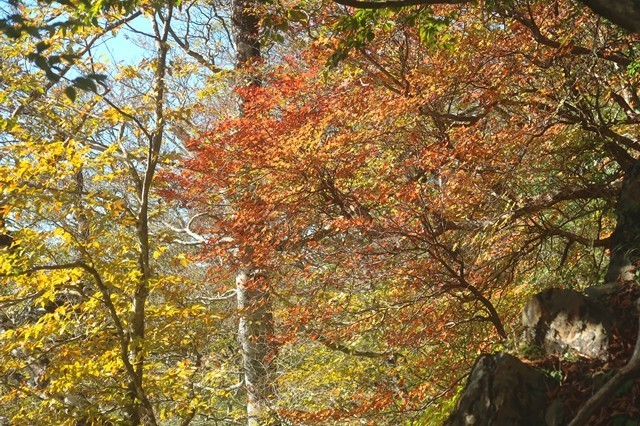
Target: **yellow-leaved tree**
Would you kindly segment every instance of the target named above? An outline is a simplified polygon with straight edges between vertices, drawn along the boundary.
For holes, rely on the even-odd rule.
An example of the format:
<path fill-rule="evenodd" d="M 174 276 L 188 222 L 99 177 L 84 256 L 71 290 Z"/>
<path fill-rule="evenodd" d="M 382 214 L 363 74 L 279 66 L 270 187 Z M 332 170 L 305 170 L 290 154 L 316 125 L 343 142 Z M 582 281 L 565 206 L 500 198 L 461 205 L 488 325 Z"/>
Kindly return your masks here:
<path fill-rule="evenodd" d="M 127 14 L 104 15 L 100 24 L 68 31 L 61 28 L 42 33 L 39 37 L 0 38 L 0 230 L 2 245 L 0 252 L 0 417 L 13 424 L 157 424 L 166 418 L 185 424 L 198 415 L 206 419 L 233 419 L 243 415 L 235 412 L 233 353 L 228 348 L 233 335 L 212 333 L 224 324 L 223 311 L 228 297 L 213 297 L 202 284 L 205 265 L 191 266 L 184 256 L 199 239 L 186 240 L 180 209 L 157 196 L 163 184 L 156 178 L 160 170 L 171 168 L 193 121 L 206 120 L 198 108 L 207 103 L 211 93 L 193 82 L 193 77 L 211 78 L 216 67 L 202 67 L 183 45 L 168 43 L 175 31 L 187 24 L 190 15 L 182 14 L 170 4 L 165 7 L 146 5 Z M 63 7 L 40 8 L 20 9 L 43 27 L 70 12 Z M 136 37 L 138 57 L 126 62 L 115 61 L 109 47 L 128 39 Z M 133 22 L 146 33 L 142 36 L 120 34 Z M 24 52 L 44 52 L 49 56 L 32 56 L 29 61 Z"/>

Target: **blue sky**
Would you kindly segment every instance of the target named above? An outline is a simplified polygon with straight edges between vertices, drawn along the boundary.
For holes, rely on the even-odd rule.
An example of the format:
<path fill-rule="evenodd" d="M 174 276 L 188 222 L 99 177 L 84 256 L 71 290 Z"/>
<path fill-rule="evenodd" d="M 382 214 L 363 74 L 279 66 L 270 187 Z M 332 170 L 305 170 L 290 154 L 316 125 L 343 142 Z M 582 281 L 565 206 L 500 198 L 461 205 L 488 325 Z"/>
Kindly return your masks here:
<path fill-rule="evenodd" d="M 97 47 L 93 49 L 94 56 L 98 56 L 102 55 L 113 64 L 121 63 L 127 65 L 132 65 L 137 63 L 145 56 L 146 50 L 140 45 L 140 41 L 144 39 L 144 35 L 134 32 L 137 31 L 148 34 L 152 34 L 151 24 L 146 17 L 140 16 L 131 21 L 128 26 L 124 26 L 119 30 L 115 36 L 107 38 L 97 44 Z"/>

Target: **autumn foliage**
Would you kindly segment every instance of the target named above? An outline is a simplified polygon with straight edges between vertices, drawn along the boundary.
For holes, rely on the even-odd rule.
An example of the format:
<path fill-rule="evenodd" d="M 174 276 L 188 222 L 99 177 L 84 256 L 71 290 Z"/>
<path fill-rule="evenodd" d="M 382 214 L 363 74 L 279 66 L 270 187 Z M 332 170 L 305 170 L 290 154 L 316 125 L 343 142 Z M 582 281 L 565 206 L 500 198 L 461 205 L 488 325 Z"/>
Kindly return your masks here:
<path fill-rule="evenodd" d="M 373 41 L 328 75 L 320 65 L 328 60 L 320 44 L 261 76 L 262 86 L 237 92 L 248 101 L 244 117 L 227 120 L 192 144 L 193 159 L 187 162 L 181 189 L 191 205 L 214 213 L 202 232 L 211 236 L 211 253 L 228 259 L 229 250 L 251 247 L 271 274 L 270 285 L 279 302 L 277 338 L 284 352 L 302 348 L 321 357 L 328 349 L 355 357 L 348 374 L 343 364 L 329 368 L 339 382 L 346 373 L 360 384 L 337 395 L 338 403 L 316 400 L 283 407 L 281 413 L 294 419 L 319 422 L 393 409 L 412 412 L 448 390 L 472 360 L 474 354 L 513 334 L 517 300 L 555 279 L 570 287 L 591 283 L 602 265 L 597 259 L 613 223 L 606 218 L 620 178 L 604 140 L 598 139 L 579 110 L 595 104 L 609 115 L 616 110 L 596 74 L 584 72 L 595 67 L 618 78 L 628 78 L 617 72 L 622 52 L 634 41 L 613 30 L 599 29 L 592 17 L 566 6 L 538 5 L 532 10 L 488 17 L 473 9 L 458 14 L 455 27 L 438 34 L 446 48 L 431 49 L 417 28 L 409 26 L 406 13 L 382 15 L 394 25 L 379 25 Z M 287 365 L 283 377 L 297 378 L 302 365 Z M 603 123 L 597 131 L 619 132 L 615 121 Z M 301 382 L 320 389 L 327 385 L 319 377 L 316 383 Z M 570 14 L 580 25 L 563 25 Z M 583 36 L 593 31 L 606 41 Z M 540 35 L 552 27 L 554 38 Z M 363 374 L 362 369 L 375 369 L 375 375 Z"/>
<path fill-rule="evenodd" d="M 520 305 L 530 295 L 551 285 L 581 289 L 595 283 L 607 273 L 607 256 L 617 257 L 617 238 L 625 244 L 634 239 L 621 205 L 638 162 L 637 39 L 570 2 L 516 2 L 511 7 L 443 6 L 353 12 L 335 5 L 307 10 L 283 1 L 284 18 L 266 12 L 262 24 L 275 57 L 199 83 L 201 100 L 167 113 L 170 120 L 191 114 L 203 125 L 185 145 L 188 153 L 175 162 L 177 150 L 165 149 L 152 192 L 150 278 L 146 336 L 140 349 L 148 358 L 145 384 L 152 406 L 165 418 L 210 420 L 229 408 L 228 418 L 243 418 L 234 364 L 240 363 L 234 325 L 248 310 L 266 309 L 274 322 L 267 356 L 254 361 L 275 366 L 270 382 L 270 417 L 294 424 L 437 424 L 443 420 L 478 353 L 517 348 Z M 143 157 L 134 143 L 118 154 L 110 147 L 97 156 L 84 145 L 51 144 L 35 163 L 12 163 L 12 172 L 23 181 L 73 180 L 79 170 L 88 174 L 88 191 L 44 199 L 41 191 L 10 186 L 6 198 L 35 197 L 40 210 L 30 211 L 25 202 L 0 211 L 17 224 L 22 214 L 47 216 L 49 226 L 16 234 L 27 248 L 40 235 L 93 261 L 61 273 L 40 271 L 11 279 L 11 298 L 30 298 L 45 307 L 67 282 L 84 283 L 94 271 L 104 277 L 117 312 L 115 316 L 103 305 L 107 294 L 95 287 L 79 302 L 58 307 L 36 322 L 5 333 L 7 350 L 49 351 L 56 371 L 48 376 L 48 395 L 63 392 L 97 395 L 84 414 L 100 419 L 96 406 L 108 404 L 116 412 L 127 404 L 122 337 L 113 333 L 114 317 L 129 321 L 126 313 L 140 277 L 137 254 L 136 180 L 122 170 L 136 169 Z M 72 316 L 84 324 L 82 331 L 92 346 L 91 364 L 82 365 L 79 342 L 49 349 L 44 343 L 60 323 L 73 324 Z M 236 275 L 250 261 L 255 276 L 248 282 L 262 299 L 239 310 L 229 299 L 237 286 Z M 103 118 L 135 128 L 133 117 L 144 102 L 102 113 Z M 66 217 L 68 208 L 91 224 L 89 238 L 71 227 L 78 219 Z M 66 263 L 39 247 L 40 256 L 28 266 Z M 32 140 L 13 147 L 15 158 L 35 155 Z M 25 367 L 20 357 L 6 356 L 4 373 Z M 15 273 L 15 254 L 10 254 L 1 273 Z M 1 399 L 15 404 L 20 391 L 4 390 Z M 48 156 L 58 155 L 66 169 L 52 167 Z M 104 130 L 97 121 L 87 131 L 87 138 Z M 181 248 L 185 232 L 196 249 Z M 162 228 L 182 217 L 187 226 Z M 113 259 L 103 247 L 122 248 Z M 143 139 L 144 131 L 126 130 Z M 117 162 L 134 155 L 127 166 Z"/>

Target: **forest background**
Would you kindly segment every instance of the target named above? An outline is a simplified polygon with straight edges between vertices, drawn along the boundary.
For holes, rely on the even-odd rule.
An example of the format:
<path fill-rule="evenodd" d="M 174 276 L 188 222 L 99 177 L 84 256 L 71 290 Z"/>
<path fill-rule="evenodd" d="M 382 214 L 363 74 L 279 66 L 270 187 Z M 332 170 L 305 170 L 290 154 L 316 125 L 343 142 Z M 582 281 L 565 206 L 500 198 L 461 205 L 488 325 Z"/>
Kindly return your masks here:
<path fill-rule="evenodd" d="M 582 289 L 598 283 L 636 281 L 640 242 L 640 117 L 638 39 L 634 10 L 607 10 L 590 1 L 421 2 L 372 3 L 305 1 L 194 1 L 10 2 L 2 5 L 0 53 L 0 418 L 7 424 L 408 425 L 443 423 L 478 353 L 518 350 L 520 310 L 529 296 L 549 286 Z M 121 53 L 123 38 L 138 46 Z"/>

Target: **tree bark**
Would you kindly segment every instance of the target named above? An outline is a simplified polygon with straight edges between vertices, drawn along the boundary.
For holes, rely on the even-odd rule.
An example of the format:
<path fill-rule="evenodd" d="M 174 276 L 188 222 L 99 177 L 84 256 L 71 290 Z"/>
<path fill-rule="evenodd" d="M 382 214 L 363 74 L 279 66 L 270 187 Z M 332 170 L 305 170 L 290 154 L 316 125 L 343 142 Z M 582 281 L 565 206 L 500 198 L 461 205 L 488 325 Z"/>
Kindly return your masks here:
<path fill-rule="evenodd" d="M 268 412 L 274 393 L 273 381 L 275 374 L 271 359 L 275 349 L 269 339 L 273 332 L 273 320 L 267 274 L 252 260 L 252 250 L 250 246 L 240 258 L 241 269 L 236 278 L 237 303 L 240 314 L 238 329 L 238 339 L 242 355 L 242 366 L 247 402 L 247 426 L 273 424 Z M 236 46 L 236 70 L 245 72 L 245 85 L 250 86 L 260 86 L 260 80 L 253 68 L 262 61 L 259 37 L 259 18 L 256 8 L 257 0 L 233 0 L 232 11 L 233 32 Z M 243 115 L 247 100 L 241 98 L 239 112 Z"/>
<path fill-rule="evenodd" d="M 242 270 L 236 277 L 236 287 L 238 304 L 241 314 L 238 329 L 238 338 L 242 354 L 243 370 L 247 401 L 247 425 L 252 426 L 257 426 L 263 423 L 268 413 L 269 402 L 273 397 L 274 392 L 273 383 L 273 368 L 270 359 L 273 349 L 268 337 L 273 334 L 273 318 L 271 310 L 270 293 L 265 282 L 266 278 L 257 268 Z"/>
<path fill-rule="evenodd" d="M 623 183 L 616 207 L 617 220 L 616 227 L 610 239 L 610 263 L 605 278 L 605 282 L 622 282 L 634 280 L 640 259 L 640 160 L 635 160 L 634 164 L 627 170 L 623 179 Z"/>
<path fill-rule="evenodd" d="M 256 10 L 257 4 L 256 0 L 234 0 L 232 8 L 232 18 L 233 30 L 236 52 L 236 69 L 241 70 L 246 69 L 261 60 L 261 53 L 259 37 L 259 17 Z"/>
<path fill-rule="evenodd" d="M 149 236 L 149 213 L 151 198 L 151 190 L 159 159 L 166 123 L 164 110 L 165 94 L 165 79 L 167 72 L 167 60 L 169 47 L 167 41 L 173 8 L 169 3 L 162 30 L 158 25 L 157 21 L 153 18 L 152 23 L 157 48 L 156 66 L 153 85 L 154 129 L 147 135 L 146 160 L 145 168 L 142 177 L 132 176 L 135 180 L 140 182 L 139 193 L 140 205 L 137 216 L 137 235 L 139 247 L 138 260 L 138 270 L 140 277 L 133 295 L 132 314 L 130 330 L 130 358 L 134 370 L 129 385 L 129 394 L 132 402 L 127 409 L 129 421 L 132 425 L 142 424 L 157 425 L 153 408 L 148 399 L 143 387 L 145 363 L 143 344 L 145 338 L 146 320 L 146 304 L 149 294 L 149 283 L 153 274 L 151 262 L 151 246 Z"/>
<path fill-rule="evenodd" d="M 640 32 L 640 1 L 636 0 L 581 0 L 583 4 L 587 5 L 594 13 L 604 17 L 613 23 L 631 32 Z"/>

